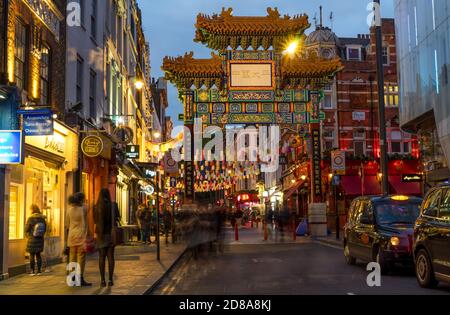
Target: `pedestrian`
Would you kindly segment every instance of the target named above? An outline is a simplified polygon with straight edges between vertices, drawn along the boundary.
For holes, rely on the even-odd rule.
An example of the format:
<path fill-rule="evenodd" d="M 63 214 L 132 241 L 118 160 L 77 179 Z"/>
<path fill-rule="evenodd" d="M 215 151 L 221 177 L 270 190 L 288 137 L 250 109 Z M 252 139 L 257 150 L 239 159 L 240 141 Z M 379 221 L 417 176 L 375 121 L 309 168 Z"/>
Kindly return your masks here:
<path fill-rule="evenodd" d="M 46 218 L 41 212 L 39 208 L 36 204 L 31 204 L 30 209 L 32 214 L 27 220 L 26 224 L 25 231 L 27 238 L 27 244 L 26 251 L 30 254 L 30 258 L 31 276 L 40 275 L 42 271 L 42 259 L 41 254 L 44 249 L 44 245 L 45 235 L 47 228 Z M 36 263 L 37 265 L 37 271 L 36 268 Z"/>
<path fill-rule="evenodd" d="M 141 206 L 141 213 L 142 211 L 140 222 L 141 220 L 141 240 L 142 242 L 151 244 L 151 236 L 150 238 L 152 219 L 152 213 L 148 207 L 147 208 L 144 204 L 142 205 Z"/>
<path fill-rule="evenodd" d="M 101 280 L 101 287 L 106 287 L 105 275 L 106 257 L 108 260 L 109 277 L 108 286 L 114 286 L 113 280 L 115 263 L 114 254 L 114 249 L 117 244 L 116 233 L 116 227 L 118 227 L 120 220 L 120 215 L 118 209 L 118 207 L 113 204 L 109 190 L 104 187 L 100 192 L 94 211 L 95 232 L 96 236 L 97 247 L 99 251 L 99 265 Z"/>
<path fill-rule="evenodd" d="M 89 236 L 89 230 L 87 220 L 87 211 L 84 205 L 85 201 L 85 195 L 82 193 L 77 193 L 74 195 L 69 197 L 69 207 L 66 216 L 66 243 L 69 248 L 69 263 L 78 263 L 80 272 L 80 280 L 79 286 L 91 286 L 92 284 L 84 280 L 84 275 L 86 260 L 86 255 L 91 242 L 92 237 Z"/>
<path fill-rule="evenodd" d="M 136 213 L 136 218 L 138 229 L 138 241 L 145 243 L 145 239 L 143 237 L 142 223 L 145 215 L 144 210 L 145 206 L 141 204 L 142 205 L 139 205 L 137 210 Z"/>

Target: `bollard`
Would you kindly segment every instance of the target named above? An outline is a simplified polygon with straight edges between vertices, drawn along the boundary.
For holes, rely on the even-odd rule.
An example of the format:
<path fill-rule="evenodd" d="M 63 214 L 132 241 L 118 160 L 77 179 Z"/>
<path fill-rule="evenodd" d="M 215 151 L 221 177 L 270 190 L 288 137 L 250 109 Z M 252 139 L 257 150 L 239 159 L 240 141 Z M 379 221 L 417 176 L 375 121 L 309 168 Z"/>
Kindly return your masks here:
<path fill-rule="evenodd" d="M 235 241 L 238 241 L 239 239 L 238 228 L 238 224 L 236 221 L 235 226 Z"/>
<path fill-rule="evenodd" d="M 264 240 L 267 241 L 268 239 L 268 229 L 267 224 L 268 223 L 264 222 Z"/>

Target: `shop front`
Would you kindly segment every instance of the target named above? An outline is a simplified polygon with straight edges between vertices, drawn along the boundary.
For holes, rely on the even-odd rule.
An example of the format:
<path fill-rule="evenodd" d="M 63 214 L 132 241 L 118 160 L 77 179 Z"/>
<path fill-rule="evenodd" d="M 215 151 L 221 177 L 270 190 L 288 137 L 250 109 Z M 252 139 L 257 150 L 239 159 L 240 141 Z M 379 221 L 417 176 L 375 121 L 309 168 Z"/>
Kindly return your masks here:
<path fill-rule="evenodd" d="M 9 238 L 7 254 L 8 258 L 8 271 L 11 276 L 25 272 L 27 264 L 25 225 L 27 218 L 31 215 L 30 206 L 35 203 L 47 218 L 47 230 L 44 251 L 44 261 L 48 264 L 60 260 L 64 241 L 64 220 L 68 196 L 73 193 L 73 176 L 77 168 L 78 146 L 78 137 L 76 132 L 55 120 L 53 136 L 41 136 L 25 137 L 25 156 L 23 165 L 15 165 L 11 167 L 9 188 L 10 192 L 8 220 L 8 234 Z"/>

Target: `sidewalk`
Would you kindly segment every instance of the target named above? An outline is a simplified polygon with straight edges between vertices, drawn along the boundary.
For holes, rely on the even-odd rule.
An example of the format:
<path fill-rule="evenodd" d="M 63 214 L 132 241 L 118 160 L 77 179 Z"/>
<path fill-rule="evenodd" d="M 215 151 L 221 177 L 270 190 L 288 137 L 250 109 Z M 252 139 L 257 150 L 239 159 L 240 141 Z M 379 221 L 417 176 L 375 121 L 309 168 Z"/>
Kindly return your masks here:
<path fill-rule="evenodd" d="M 341 248 L 343 248 L 343 231 L 341 231 L 340 236 L 340 240 L 336 239 L 336 233 L 332 232 L 329 236 L 325 237 L 311 237 L 311 239 L 320 242 L 325 243 L 330 245 L 337 246 Z"/>
<path fill-rule="evenodd" d="M 67 286 L 66 281 L 66 264 L 60 264 L 52 267 L 41 275 L 33 277 L 27 274 L 14 277 L 0 282 L 0 295 L 142 295 L 158 282 L 165 275 L 181 256 L 184 253 L 185 245 L 179 244 L 170 244 L 166 245 L 164 237 L 161 237 L 161 262 L 156 261 L 156 245 L 145 245 L 135 243 L 117 247 L 115 255 L 115 264 L 114 287 L 100 288 L 100 277 L 98 269 L 98 258 L 97 254 L 90 256 L 86 264 L 85 279 L 93 284 L 92 287 L 72 288 Z M 107 263 L 106 270 L 108 270 Z"/>

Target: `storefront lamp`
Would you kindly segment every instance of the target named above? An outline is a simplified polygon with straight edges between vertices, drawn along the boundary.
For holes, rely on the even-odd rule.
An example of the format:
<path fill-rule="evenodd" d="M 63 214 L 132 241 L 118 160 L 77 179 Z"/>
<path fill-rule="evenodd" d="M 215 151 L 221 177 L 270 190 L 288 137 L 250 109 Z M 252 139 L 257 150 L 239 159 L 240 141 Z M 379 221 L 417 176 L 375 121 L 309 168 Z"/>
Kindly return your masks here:
<path fill-rule="evenodd" d="M 293 178 L 291 181 L 292 184 L 295 184 L 296 182 L 295 178 L 294 180 Z"/>
<path fill-rule="evenodd" d="M 302 181 L 304 181 L 308 178 L 307 177 L 306 175 L 302 175 L 301 178 Z"/>
<path fill-rule="evenodd" d="M 155 131 L 154 133 L 153 131 L 153 135 L 155 139 L 160 139 L 161 137 L 161 133 L 159 131 Z"/>

